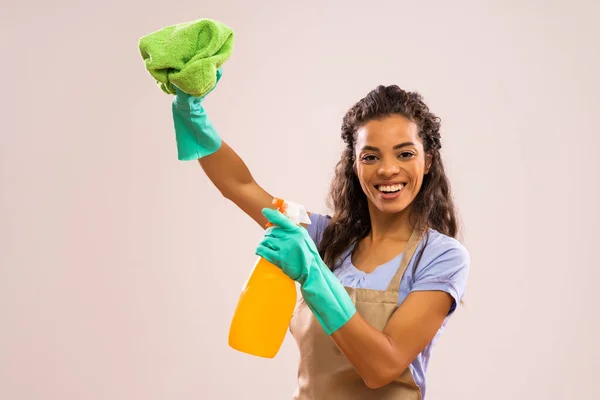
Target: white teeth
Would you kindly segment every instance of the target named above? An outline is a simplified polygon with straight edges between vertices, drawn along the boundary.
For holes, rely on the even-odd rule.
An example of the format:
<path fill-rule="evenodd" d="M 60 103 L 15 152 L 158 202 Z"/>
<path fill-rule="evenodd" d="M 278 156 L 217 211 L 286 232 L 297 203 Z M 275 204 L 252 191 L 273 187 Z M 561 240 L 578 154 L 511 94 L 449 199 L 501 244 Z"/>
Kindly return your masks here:
<path fill-rule="evenodd" d="M 397 185 L 386 185 L 388 186 L 381 185 L 377 187 L 378 189 L 379 190 L 383 192 L 396 192 L 401 190 L 405 185 L 406 184 L 401 184 Z"/>

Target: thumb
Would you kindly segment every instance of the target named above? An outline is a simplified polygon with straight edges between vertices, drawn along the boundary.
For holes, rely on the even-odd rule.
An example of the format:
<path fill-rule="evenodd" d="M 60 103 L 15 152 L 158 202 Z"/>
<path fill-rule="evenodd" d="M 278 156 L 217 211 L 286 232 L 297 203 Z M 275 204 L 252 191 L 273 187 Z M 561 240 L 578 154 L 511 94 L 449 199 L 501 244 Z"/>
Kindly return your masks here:
<path fill-rule="evenodd" d="M 174 84 L 173 83 L 173 87 L 175 88 L 176 95 L 180 98 L 186 98 L 190 97 L 190 95 L 184 91 Z"/>
<path fill-rule="evenodd" d="M 216 72 L 216 77 L 214 86 L 201 98 L 203 99 L 207 96 L 213 91 L 215 90 L 222 76 L 222 70 L 220 67 Z"/>
<path fill-rule="evenodd" d="M 262 214 L 266 217 L 268 221 L 284 229 L 295 229 L 296 225 L 289 219 L 283 215 L 280 211 L 273 209 L 267 208 L 262 209 Z"/>

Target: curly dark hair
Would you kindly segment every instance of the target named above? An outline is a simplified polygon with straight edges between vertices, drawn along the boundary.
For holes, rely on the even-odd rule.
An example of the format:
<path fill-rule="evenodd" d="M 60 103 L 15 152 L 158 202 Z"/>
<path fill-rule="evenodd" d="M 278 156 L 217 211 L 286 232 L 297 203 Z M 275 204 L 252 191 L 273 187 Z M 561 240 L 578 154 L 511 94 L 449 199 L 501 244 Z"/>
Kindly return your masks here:
<path fill-rule="evenodd" d="M 430 111 L 419 93 L 405 91 L 395 85 L 389 86 L 380 85 L 349 109 L 343 119 L 341 134 L 346 146 L 337 165 L 328 196 L 329 207 L 333 209 L 331 221 L 324 231 L 319 247 L 320 255 L 331 270 L 335 269 L 338 258 L 351 246 L 356 244 L 370 233 L 371 227 L 367 198 L 354 171 L 354 151 L 357 130 L 372 120 L 379 119 L 392 115 L 401 115 L 417 124 L 425 152 L 431 156 L 431 165 L 428 173 L 424 177 L 421 189 L 414 200 L 411 216 L 415 225 L 431 228 L 456 239 L 458 232 L 458 224 L 449 181 L 446 175 L 440 154 L 441 145 L 440 136 L 440 119 Z M 423 250 L 421 250 L 415 268 L 421 257 Z"/>

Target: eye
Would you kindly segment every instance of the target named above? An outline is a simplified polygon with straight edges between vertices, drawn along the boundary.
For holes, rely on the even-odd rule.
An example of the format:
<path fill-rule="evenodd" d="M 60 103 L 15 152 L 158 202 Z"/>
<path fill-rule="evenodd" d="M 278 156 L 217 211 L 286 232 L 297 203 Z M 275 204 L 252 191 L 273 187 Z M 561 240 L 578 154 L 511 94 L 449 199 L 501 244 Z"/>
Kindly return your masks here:
<path fill-rule="evenodd" d="M 414 157 L 416 155 L 412 152 L 408 151 L 403 151 L 405 152 L 402 152 L 397 156 L 401 159 L 406 159 Z"/>
<path fill-rule="evenodd" d="M 376 156 L 372 154 L 368 154 L 361 157 L 361 161 L 368 162 L 372 162 L 377 160 L 378 159 L 377 156 Z"/>

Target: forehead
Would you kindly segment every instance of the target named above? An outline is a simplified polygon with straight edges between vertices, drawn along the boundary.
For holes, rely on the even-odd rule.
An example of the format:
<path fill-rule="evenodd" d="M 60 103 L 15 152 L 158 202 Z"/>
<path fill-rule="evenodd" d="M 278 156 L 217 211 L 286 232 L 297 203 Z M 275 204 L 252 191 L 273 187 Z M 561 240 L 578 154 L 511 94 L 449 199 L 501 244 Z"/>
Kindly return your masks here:
<path fill-rule="evenodd" d="M 422 143 L 418 134 L 418 126 L 412 121 L 405 117 L 398 115 L 393 115 L 380 119 L 372 120 L 357 130 L 356 147 L 360 148 L 367 145 L 381 148 L 392 147 L 400 143 L 411 142 L 418 144 Z"/>

